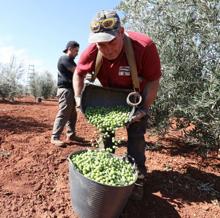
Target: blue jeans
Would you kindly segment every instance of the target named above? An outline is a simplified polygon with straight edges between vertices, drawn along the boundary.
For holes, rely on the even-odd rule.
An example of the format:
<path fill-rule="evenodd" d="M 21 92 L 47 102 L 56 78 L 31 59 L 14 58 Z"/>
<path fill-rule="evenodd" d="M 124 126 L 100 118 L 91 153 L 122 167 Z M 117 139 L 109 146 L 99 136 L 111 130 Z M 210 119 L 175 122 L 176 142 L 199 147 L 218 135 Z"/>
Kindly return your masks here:
<path fill-rule="evenodd" d="M 52 134 L 52 138 L 55 139 L 59 139 L 66 125 L 66 132 L 67 136 L 70 136 L 75 135 L 75 127 L 77 118 L 77 114 L 76 110 L 75 105 L 74 93 L 72 89 L 66 88 L 58 88 L 57 93 L 58 101 L 59 105 L 59 109 L 56 116 L 53 127 Z"/>

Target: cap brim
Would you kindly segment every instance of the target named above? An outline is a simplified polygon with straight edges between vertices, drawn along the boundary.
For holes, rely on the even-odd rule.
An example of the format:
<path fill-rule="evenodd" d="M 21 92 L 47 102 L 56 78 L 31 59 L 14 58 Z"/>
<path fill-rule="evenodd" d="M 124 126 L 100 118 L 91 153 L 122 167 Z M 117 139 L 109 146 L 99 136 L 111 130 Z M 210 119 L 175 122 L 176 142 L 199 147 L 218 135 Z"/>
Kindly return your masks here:
<path fill-rule="evenodd" d="M 62 51 L 64 52 L 65 53 L 66 53 L 68 49 L 66 49 Z"/>
<path fill-rule="evenodd" d="M 113 30 L 115 31 L 107 32 L 109 33 L 103 32 L 94 33 L 92 32 L 90 33 L 88 41 L 89 41 L 89 43 L 107 42 L 111 41 L 112 40 L 116 37 L 118 30 Z"/>

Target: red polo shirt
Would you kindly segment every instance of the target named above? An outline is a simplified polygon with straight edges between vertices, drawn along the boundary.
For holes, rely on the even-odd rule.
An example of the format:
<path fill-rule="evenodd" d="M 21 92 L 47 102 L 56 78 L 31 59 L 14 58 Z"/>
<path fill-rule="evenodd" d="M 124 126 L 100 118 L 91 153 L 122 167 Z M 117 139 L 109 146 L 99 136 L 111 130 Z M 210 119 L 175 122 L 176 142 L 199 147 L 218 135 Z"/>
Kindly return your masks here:
<path fill-rule="evenodd" d="M 156 46 L 152 40 L 146 35 L 140 33 L 134 32 L 127 32 L 132 42 L 133 47 L 137 66 L 138 76 L 143 79 L 140 85 L 142 91 L 144 86 L 147 81 L 152 81 L 157 80 L 161 77 L 161 72 L 160 61 Z M 114 60 L 108 60 L 103 57 L 103 61 L 99 72 L 97 76 L 102 86 L 106 87 L 121 88 L 128 89 L 132 89 L 132 81 L 130 69 L 126 56 L 124 49 L 123 49 L 119 56 Z M 90 44 L 83 52 L 81 55 L 76 68 L 78 74 L 83 75 L 89 73 L 94 72 L 95 68 L 95 63 L 96 57 L 98 50 L 95 44 Z"/>

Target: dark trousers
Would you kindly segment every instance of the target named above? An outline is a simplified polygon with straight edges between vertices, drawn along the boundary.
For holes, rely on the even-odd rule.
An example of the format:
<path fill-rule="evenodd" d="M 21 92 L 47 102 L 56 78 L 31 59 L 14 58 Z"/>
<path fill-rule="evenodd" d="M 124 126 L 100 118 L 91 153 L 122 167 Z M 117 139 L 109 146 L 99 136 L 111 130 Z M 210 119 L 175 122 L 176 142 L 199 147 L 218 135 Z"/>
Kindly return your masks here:
<path fill-rule="evenodd" d="M 133 157 L 138 167 L 144 167 L 146 158 L 145 155 L 145 140 L 144 135 L 146 131 L 148 117 L 146 116 L 147 117 L 143 117 L 140 122 L 138 122 L 130 124 L 128 128 L 127 129 L 128 139 L 127 152 L 129 156 Z"/>

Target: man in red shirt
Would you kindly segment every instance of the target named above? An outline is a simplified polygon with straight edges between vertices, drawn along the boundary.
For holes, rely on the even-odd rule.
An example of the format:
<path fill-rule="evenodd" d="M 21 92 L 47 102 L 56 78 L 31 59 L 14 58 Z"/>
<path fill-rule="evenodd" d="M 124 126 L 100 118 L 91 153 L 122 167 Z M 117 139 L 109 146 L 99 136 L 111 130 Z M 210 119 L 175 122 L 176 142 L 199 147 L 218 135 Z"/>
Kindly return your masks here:
<path fill-rule="evenodd" d="M 108 87 L 126 89 L 130 89 L 134 88 L 131 73 L 131 67 L 129 66 L 125 51 L 125 37 L 129 37 L 131 41 L 134 53 L 137 69 L 140 86 L 140 93 L 143 97 L 143 101 L 140 107 L 136 111 L 132 118 L 131 123 L 127 129 L 128 137 L 128 154 L 134 158 L 139 171 L 139 178 L 142 179 L 146 177 L 145 156 L 145 144 L 144 133 L 145 135 L 149 107 L 151 106 L 157 95 L 161 73 L 160 61 L 156 46 L 152 40 L 147 35 L 135 32 L 125 32 L 124 27 L 121 26 L 119 15 L 114 11 L 100 11 L 91 23 L 91 32 L 89 38 L 90 45 L 87 47 L 81 55 L 73 77 L 73 85 L 75 93 L 76 104 L 79 104 L 81 92 L 84 86 L 84 80 L 87 73 L 91 73 L 95 71 L 96 58 L 98 51 L 102 53 L 102 63 L 97 77 L 103 87 Z"/>

